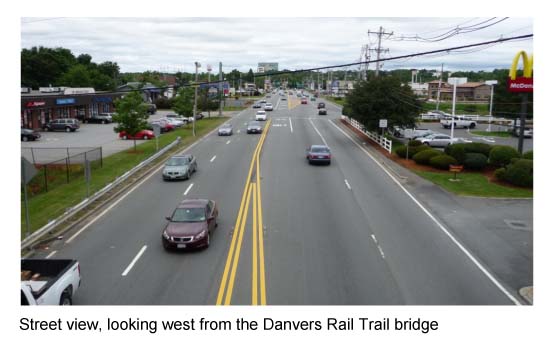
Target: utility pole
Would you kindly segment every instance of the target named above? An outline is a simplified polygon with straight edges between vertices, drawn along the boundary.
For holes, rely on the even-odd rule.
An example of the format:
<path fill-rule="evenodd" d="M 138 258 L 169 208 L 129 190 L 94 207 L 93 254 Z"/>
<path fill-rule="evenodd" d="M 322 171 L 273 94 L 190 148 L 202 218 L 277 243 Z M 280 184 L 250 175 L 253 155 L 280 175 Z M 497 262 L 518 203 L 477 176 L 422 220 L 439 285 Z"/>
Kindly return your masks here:
<path fill-rule="evenodd" d="M 443 75 L 443 69 L 444 65 L 442 62 L 441 72 L 439 81 L 438 86 L 437 96 L 436 107 L 436 111 L 440 110 L 439 109 L 439 105 L 440 95 L 441 86 Z"/>
<path fill-rule="evenodd" d="M 198 68 L 202 65 L 198 62 L 195 62 L 195 92 L 194 97 L 193 116 L 193 126 L 192 128 L 193 132 L 193 136 L 196 136 L 195 126 L 196 118 L 197 105 L 198 87 Z"/>
<path fill-rule="evenodd" d="M 389 36 L 393 35 L 393 32 L 389 33 L 385 32 L 382 26 L 381 25 L 378 32 L 372 32 L 368 30 L 368 34 L 376 34 L 378 38 L 378 45 L 376 49 L 370 49 L 377 52 L 377 56 L 376 69 L 375 76 L 378 77 L 379 73 L 380 66 L 380 62 L 379 61 L 381 52 L 387 52 L 390 50 L 388 49 L 381 49 L 381 42 L 383 35 Z"/>
<path fill-rule="evenodd" d="M 224 86 L 222 70 L 222 62 L 220 62 L 219 65 L 219 83 L 218 90 L 220 94 L 219 107 L 219 116 L 221 116 L 223 115 L 222 110 L 224 98 Z"/>
<path fill-rule="evenodd" d="M 518 151 L 521 155 L 523 152 L 524 134 L 526 119 L 528 97 L 528 94 L 526 93 L 522 93 L 521 96 L 522 99 L 521 104 L 520 121 L 519 134 L 518 147 Z"/>

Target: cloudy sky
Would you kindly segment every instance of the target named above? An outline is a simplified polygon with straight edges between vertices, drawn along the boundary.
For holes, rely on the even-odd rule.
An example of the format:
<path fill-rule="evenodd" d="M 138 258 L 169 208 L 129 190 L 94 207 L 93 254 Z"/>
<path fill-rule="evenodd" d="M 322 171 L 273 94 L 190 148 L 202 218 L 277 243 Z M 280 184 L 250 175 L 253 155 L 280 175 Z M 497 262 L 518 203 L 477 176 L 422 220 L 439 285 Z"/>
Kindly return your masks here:
<path fill-rule="evenodd" d="M 363 45 L 369 44 L 375 47 L 378 41 L 377 36 L 367 31 L 379 31 L 380 26 L 393 36 L 383 37 L 382 48 L 390 50 L 381 56 L 391 57 L 494 40 L 500 37 L 510 37 L 533 33 L 533 18 L 476 17 L 462 18 L 234 18 L 78 18 L 73 17 L 51 18 L 22 18 L 21 19 L 21 48 L 29 48 L 35 46 L 60 47 L 68 48 L 76 55 L 84 53 L 91 55 L 96 63 L 107 61 L 117 62 L 123 72 L 135 72 L 153 70 L 164 72 L 193 71 L 194 61 L 198 61 L 203 65 L 212 64 L 213 72 L 217 72 L 219 60 L 223 62 L 223 71 L 257 69 L 257 62 L 278 62 L 282 69 L 301 69 L 357 62 Z M 523 50 L 533 53 L 533 38 L 455 52 L 385 62 L 383 67 L 387 69 L 402 68 L 439 68 L 443 62 L 447 70 L 491 70 L 495 68 L 508 68 L 516 51 Z M 460 33 L 439 41 L 416 41 L 410 38 L 419 36 L 425 40 L 436 40 L 446 37 L 457 28 Z M 481 30 L 477 28 L 494 24 Z"/>

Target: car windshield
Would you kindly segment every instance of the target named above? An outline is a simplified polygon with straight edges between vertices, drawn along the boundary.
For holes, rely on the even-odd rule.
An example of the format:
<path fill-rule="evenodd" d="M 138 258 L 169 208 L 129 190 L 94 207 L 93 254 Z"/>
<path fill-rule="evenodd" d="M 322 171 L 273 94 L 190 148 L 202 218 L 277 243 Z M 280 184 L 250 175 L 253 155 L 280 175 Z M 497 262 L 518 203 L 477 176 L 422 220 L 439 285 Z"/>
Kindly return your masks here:
<path fill-rule="evenodd" d="M 329 153 L 329 149 L 326 147 L 321 146 L 317 147 L 313 147 L 311 148 L 311 152 L 318 153 Z"/>
<path fill-rule="evenodd" d="M 221 129 L 230 129 L 231 127 L 231 125 L 225 125 L 221 126 Z"/>
<path fill-rule="evenodd" d="M 176 158 L 172 158 L 167 161 L 166 165 L 169 166 L 180 166 L 187 165 L 189 162 L 188 158 L 178 157 Z"/>
<path fill-rule="evenodd" d="M 171 222 L 198 222 L 206 220 L 205 212 L 205 208 L 177 208 L 173 214 L 171 218 Z"/>

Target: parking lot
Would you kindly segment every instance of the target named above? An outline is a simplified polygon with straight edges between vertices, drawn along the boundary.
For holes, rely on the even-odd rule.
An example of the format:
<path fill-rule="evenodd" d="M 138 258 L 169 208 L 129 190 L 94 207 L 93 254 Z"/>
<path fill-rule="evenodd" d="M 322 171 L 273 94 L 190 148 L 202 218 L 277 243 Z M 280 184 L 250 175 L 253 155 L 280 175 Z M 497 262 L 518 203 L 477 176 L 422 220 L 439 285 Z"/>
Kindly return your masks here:
<path fill-rule="evenodd" d="M 475 142 L 480 142 L 495 145 L 506 145 L 511 146 L 517 149 L 519 139 L 516 137 L 506 137 L 484 136 L 473 135 L 473 132 L 486 131 L 488 127 L 488 124 L 479 123 L 476 128 L 471 130 L 459 128 L 454 130 L 454 136 Z M 423 122 L 418 125 L 418 128 L 429 129 L 439 133 L 450 135 L 452 130 L 443 128 L 439 122 L 435 122 L 427 123 Z M 533 138 L 525 138 L 523 146 L 523 152 L 528 151 L 533 149 Z M 491 131 L 498 131 L 504 128 L 496 125 L 491 125 Z"/>

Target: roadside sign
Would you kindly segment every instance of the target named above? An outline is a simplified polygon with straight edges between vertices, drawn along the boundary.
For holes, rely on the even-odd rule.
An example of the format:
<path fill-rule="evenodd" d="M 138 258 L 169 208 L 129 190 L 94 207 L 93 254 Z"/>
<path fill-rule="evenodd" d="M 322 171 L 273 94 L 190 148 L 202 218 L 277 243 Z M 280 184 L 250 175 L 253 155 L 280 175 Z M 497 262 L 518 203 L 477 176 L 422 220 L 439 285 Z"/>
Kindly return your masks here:
<path fill-rule="evenodd" d="M 379 122 L 379 128 L 387 128 L 387 119 L 380 119 Z"/>
<path fill-rule="evenodd" d="M 152 125 L 153 128 L 153 132 L 155 136 L 156 137 L 160 136 L 161 132 L 161 127 L 159 125 L 155 124 Z"/>
<path fill-rule="evenodd" d="M 32 178 L 38 173 L 38 171 L 35 166 L 23 157 L 21 157 L 21 182 L 25 184 L 25 185 L 29 183 Z"/>

